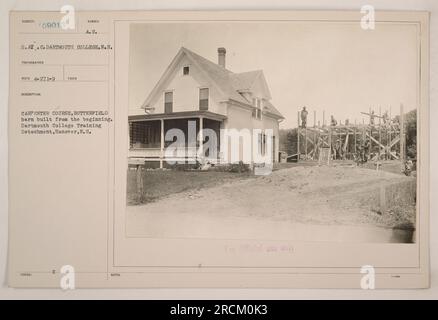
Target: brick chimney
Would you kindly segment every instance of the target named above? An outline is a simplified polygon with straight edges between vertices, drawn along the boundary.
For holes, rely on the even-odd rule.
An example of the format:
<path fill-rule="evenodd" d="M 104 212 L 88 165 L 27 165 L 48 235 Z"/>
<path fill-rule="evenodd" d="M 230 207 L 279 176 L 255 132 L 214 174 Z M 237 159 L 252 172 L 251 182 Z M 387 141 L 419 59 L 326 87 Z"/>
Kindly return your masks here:
<path fill-rule="evenodd" d="M 221 47 L 219 48 L 218 49 L 218 64 L 224 68 L 225 68 L 226 49 L 222 47 Z"/>

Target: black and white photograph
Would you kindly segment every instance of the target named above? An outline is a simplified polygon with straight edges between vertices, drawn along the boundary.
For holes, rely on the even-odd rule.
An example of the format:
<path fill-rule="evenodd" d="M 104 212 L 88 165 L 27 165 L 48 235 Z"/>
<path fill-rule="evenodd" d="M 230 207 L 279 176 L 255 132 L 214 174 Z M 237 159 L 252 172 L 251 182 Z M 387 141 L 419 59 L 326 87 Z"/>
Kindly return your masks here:
<path fill-rule="evenodd" d="M 9 10 L 9 49 L 4 66 L 9 66 L 7 119 L 7 218 L 5 226 L 5 291 L 8 296 L 37 296 L 36 291 L 62 298 L 96 297 L 111 292 L 112 297 L 136 297 L 188 299 L 216 299 L 221 296 L 232 301 L 197 309 L 188 302 L 165 303 L 163 315 L 175 318 L 247 314 L 252 317 L 260 304 L 235 302 L 243 298 L 349 298 L 392 297 L 393 292 L 404 298 L 431 296 L 432 291 L 415 289 L 436 288 L 433 276 L 434 247 L 434 160 L 433 136 L 436 69 L 435 5 L 386 5 L 374 3 L 326 7 L 320 5 L 280 9 L 267 1 L 266 7 L 218 8 L 199 7 L 143 9 L 138 2 L 131 8 L 86 9 L 73 3 L 54 10 L 44 9 Z"/>
<path fill-rule="evenodd" d="M 419 84 L 420 70 L 419 32 L 416 24 L 377 23 L 371 27 L 357 22 L 316 21 L 262 22 L 239 22 L 131 23 L 129 30 L 129 84 L 127 149 L 126 236 L 135 238 L 288 240 L 302 242 L 387 243 L 415 243 L 417 226 L 417 114 L 420 98 Z"/>

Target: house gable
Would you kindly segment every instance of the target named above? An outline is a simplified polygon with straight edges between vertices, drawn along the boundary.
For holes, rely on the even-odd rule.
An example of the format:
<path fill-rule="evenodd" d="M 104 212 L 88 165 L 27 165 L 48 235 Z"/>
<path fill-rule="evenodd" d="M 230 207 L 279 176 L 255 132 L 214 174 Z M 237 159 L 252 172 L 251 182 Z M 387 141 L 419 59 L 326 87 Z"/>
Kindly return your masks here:
<path fill-rule="evenodd" d="M 165 103 L 164 98 L 165 92 L 173 92 L 173 112 L 192 111 L 199 110 L 199 93 L 201 88 L 209 88 L 209 103 L 208 110 L 220 114 L 226 114 L 225 105 L 221 103 L 223 93 L 217 87 L 214 83 L 190 57 L 184 50 L 180 51 L 161 77 L 157 84 L 142 106 L 150 113 L 165 113 L 164 105 Z M 185 67 L 188 74 L 184 74 Z"/>
<path fill-rule="evenodd" d="M 148 113 L 164 113 L 164 93 L 167 91 L 173 91 L 173 111 L 190 111 L 199 110 L 199 88 L 209 88 L 209 110 L 216 113 L 223 114 L 227 114 L 227 101 L 241 107 L 253 109 L 253 99 L 257 98 L 264 101 L 263 113 L 278 119 L 284 118 L 269 101 L 271 98 L 271 94 L 262 70 L 253 71 L 241 73 L 234 73 L 221 66 L 210 61 L 183 47 L 182 47 L 167 68 L 158 82 L 145 101 L 142 106 Z M 188 74 L 184 75 L 184 66 L 189 68 Z"/>
<path fill-rule="evenodd" d="M 248 72 L 233 74 L 230 76 L 234 87 L 239 92 L 248 99 L 248 97 L 256 97 L 268 100 L 272 98 L 265 78 L 262 70 L 257 70 Z"/>
<path fill-rule="evenodd" d="M 250 89 L 254 96 L 265 100 L 269 100 L 271 99 L 271 95 L 265 78 L 263 74 L 263 72 L 260 72 L 255 80 L 252 85 Z"/>

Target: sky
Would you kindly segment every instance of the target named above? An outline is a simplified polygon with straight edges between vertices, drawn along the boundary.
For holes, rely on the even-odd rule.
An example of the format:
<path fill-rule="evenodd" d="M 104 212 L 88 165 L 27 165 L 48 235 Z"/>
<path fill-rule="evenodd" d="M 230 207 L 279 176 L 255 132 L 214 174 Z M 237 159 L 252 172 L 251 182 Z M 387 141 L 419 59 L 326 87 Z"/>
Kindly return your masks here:
<path fill-rule="evenodd" d="M 178 51 L 183 46 L 212 61 L 217 63 L 217 47 L 226 47 L 226 68 L 236 73 L 262 69 L 272 95 L 271 101 L 286 119 L 280 123 L 280 128 L 292 128 L 297 126 L 297 111 L 306 106 L 309 113 L 308 125 L 313 125 L 314 110 L 318 121 L 322 123 L 324 110 L 327 123 L 331 115 L 343 122 L 348 118 L 350 123 L 368 121 L 367 117 L 361 113 L 374 109 L 376 113 L 387 110 L 393 115 L 399 114 L 400 104 L 403 104 L 405 112 L 416 108 L 419 102 L 418 84 L 419 72 L 418 32 L 415 24 L 377 23 L 375 30 L 362 30 L 359 23 L 351 22 L 253 22 L 147 23 L 132 24 L 130 30 L 129 105 L 130 112 L 135 112 L 142 104 Z"/>

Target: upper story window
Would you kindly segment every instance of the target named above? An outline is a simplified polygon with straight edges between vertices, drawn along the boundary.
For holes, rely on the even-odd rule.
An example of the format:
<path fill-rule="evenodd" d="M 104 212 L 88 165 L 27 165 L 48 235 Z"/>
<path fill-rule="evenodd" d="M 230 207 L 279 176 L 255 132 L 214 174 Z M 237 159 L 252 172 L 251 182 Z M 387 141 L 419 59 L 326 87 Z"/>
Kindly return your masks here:
<path fill-rule="evenodd" d="M 190 70 L 189 66 L 184 66 L 183 69 L 183 75 L 189 75 Z"/>
<path fill-rule="evenodd" d="M 253 113 L 253 117 L 259 120 L 263 119 L 262 118 L 262 106 L 263 104 L 261 99 L 257 98 L 253 98 L 253 107 L 254 105 Z"/>
<path fill-rule="evenodd" d="M 200 88 L 199 93 L 199 110 L 208 110 L 209 100 L 209 88 Z"/>
<path fill-rule="evenodd" d="M 171 91 L 167 91 L 169 92 L 165 92 L 164 97 L 164 112 L 167 113 L 172 113 L 173 111 L 173 92 Z"/>

